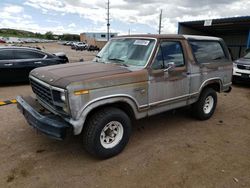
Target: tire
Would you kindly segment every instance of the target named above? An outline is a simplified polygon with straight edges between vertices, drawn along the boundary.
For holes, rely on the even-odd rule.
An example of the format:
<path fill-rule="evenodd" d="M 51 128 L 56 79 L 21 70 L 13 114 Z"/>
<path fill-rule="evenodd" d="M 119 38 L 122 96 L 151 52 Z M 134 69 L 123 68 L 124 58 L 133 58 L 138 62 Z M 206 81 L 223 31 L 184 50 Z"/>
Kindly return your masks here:
<path fill-rule="evenodd" d="M 67 56 L 65 59 L 66 64 L 67 63 L 69 63 L 69 60 Z"/>
<path fill-rule="evenodd" d="M 112 157 L 120 153 L 124 149 L 128 142 L 131 132 L 131 121 L 127 114 L 123 111 L 117 108 L 112 107 L 108 107 L 100 110 L 94 113 L 89 119 L 83 131 L 83 139 L 85 150 L 89 153 L 99 158 L 103 159 Z"/>
<path fill-rule="evenodd" d="M 210 118 L 213 114 L 215 110 L 217 103 L 217 95 L 215 90 L 211 88 L 205 88 L 202 92 L 200 96 L 198 101 L 192 106 L 192 113 L 197 119 L 202 120 L 206 120 Z"/>

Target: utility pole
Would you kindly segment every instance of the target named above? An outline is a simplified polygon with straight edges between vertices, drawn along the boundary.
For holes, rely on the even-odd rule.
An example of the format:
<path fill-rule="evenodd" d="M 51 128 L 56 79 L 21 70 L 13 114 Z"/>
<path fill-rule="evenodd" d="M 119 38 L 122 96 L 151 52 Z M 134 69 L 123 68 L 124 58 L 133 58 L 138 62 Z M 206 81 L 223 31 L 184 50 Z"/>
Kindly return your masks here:
<path fill-rule="evenodd" d="M 159 34 L 161 34 L 162 24 L 162 10 L 161 8 L 159 19 L 159 32 L 158 30 Z"/>
<path fill-rule="evenodd" d="M 109 41 L 110 33 L 110 1 L 108 0 L 107 5 L 107 41 Z"/>

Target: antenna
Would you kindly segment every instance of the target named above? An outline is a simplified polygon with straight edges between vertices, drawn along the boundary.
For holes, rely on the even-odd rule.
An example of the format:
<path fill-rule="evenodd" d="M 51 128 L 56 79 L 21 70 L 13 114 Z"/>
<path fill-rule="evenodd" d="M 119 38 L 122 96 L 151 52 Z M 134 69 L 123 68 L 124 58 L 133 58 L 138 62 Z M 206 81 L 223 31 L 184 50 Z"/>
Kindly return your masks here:
<path fill-rule="evenodd" d="M 161 34 L 162 24 L 162 10 L 161 8 L 159 19 L 159 32 L 158 30 L 159 34 Z"/>
<path fill-rule="evenodd" d="M 110 33 L 110 1 L 108 0 L 107 5 L 107 20 L 106 18 L 107 22 L 107 41 L 109 41 Z"/>

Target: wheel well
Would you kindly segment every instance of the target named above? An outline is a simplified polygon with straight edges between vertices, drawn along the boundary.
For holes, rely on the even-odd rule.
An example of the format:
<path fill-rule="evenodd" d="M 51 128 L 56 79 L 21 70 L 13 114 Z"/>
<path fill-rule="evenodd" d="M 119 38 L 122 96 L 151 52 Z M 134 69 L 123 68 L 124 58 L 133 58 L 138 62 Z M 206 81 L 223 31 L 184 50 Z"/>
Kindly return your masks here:
<path fill-rule="evenodd" d="M 109 104 L 99 106 L 91 110 L 88 114 L 86 118 L 86 121 L 88 121 L 89 117 L 90 117 L 95 113 L 101 109 L 103 108 L 110 107 L 115 107 L 125 112 L 131 119 L 131 120 L 135 119 L 135 115 L 133 110 L 131 106 L 128 103 L 124 102 L 117 102 Z"/>
<path fill-rule="evenodd" d="M 209 83 L 201 90 L 204 90 L 206 88 L 211 88 L 215 90 L 216 92 L 220 92 L 221 90 L 221 86 L 219 82 L 212 82 L 214 83 Z"/>

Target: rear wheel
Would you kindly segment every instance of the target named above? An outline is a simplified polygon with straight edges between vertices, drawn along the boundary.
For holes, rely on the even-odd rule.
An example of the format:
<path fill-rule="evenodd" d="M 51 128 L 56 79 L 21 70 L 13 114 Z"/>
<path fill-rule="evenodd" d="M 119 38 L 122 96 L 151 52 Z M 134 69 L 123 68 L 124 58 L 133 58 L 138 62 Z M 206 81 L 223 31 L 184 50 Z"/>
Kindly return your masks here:
<path fill-rule="evenodd" d="M 91 116 L 88 121 L 83 131 L 83 137 L 85 149 L 91 154 L 100 158 L 108 158 L 114 156 L 118 154 L 123 150 L 127 143 L 128 143 L 131 131 L 131 123 L 129 118 L 127 114 L 123 111 L 117 108 L 109 107 L 99 110 Z"/>
<path fill-rule="evenodd" d="M 195 117 L 201 120 L 206 120 L 210 118 L 213 114 L 215 110 L 217 103 L 217 95 L 215 90 L 211 88 L 205 88 L 202 92 L 199 99 L 192 107 L 192 112 Z"/>

